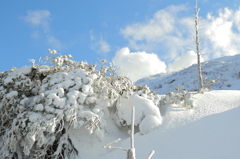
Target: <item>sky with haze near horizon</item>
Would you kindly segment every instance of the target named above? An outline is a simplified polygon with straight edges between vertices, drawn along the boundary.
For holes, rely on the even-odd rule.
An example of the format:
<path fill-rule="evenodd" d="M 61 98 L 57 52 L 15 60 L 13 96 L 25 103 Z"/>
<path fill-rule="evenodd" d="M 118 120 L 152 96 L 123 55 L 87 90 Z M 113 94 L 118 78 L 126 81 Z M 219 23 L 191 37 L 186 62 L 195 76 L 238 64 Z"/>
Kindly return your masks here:
<path fill-rule="evenodd" d="M 121 73 L 128 76 L 134 81 L 143 77 L 159 73 L 172 72 L 188 67 L 197 62 L 195 52 L 189 48 L 194 48 L 194 43 L 191 36 L 194 32 L 194 13 L 195 0 L 172 0 L 168 1 L 160 0 L 123 0 L 119 1 L 107 0 L 98 1 L 94 0 L 84 1 L 76 0 L 68 1 L 60 0 L 56 1 L 40 0 L 31 1 L 27 0 L 20 1 L 14 0 L 2 0 L 0 3 L 0 18 L 1 22 L 0 29 L 0 72 L 9 70 L 13 67 L 20 67 L 30 65 L 29 59 L 35 59 L 37 64 L 39 64 L 38 59 L 49 55 L 48 49 L 54 49 L 64 55 L 71 54 L 76 61 L 86 61 L 91 64 L 98 63 L 98 59 L 105 59 L 108 61 L 114 61 L 116 66 L 121 68 Z M 202 37 L 207 36 L 207 40 L 201 44 L 205 49 L 201 52 L 206 53 L 214 52 L 201 57 L 203 61 L 219 57 L 240 54 L 240 0 L 199 0 L 198 3 L 200 10 L 199 14 L 201 18 L 200 25 Z"/>

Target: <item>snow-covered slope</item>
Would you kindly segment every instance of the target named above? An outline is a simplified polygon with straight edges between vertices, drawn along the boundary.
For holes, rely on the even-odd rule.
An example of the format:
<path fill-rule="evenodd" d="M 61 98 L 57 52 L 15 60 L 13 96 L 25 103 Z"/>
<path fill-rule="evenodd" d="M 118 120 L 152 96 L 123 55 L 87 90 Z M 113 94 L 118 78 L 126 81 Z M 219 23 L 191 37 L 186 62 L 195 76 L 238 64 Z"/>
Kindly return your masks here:
<path fill-rule="evenodd" d="M 240 153 L 239 149 L 240 145 L 240 127 L 239 123 L 240 119 L 240 91 L 234 90 L 217 90 L 201 94 L 197 94 L 194 96 L 195 100 L 195 109 L 187 109 L 179 107 L 175 105 L 165 105 L 160 107 L 163 120 L 162 125 L 158 128 L 147 134 L 136 133 L 135 137 L 136 159 L 146 159 L 149 153 L 154 149 L 155 153 L 151 159 L 158 159 L 162 158 L 167 159 L 214 159 L 212 158 L 224 159 L 228 158 L 235 159 L 240 159 Z M 79 159 L 126 159 L 126 151 L 118 149 L 105 149 L 103 146 L 119 138 L 123 139 L 117 143 L 112 144 L 113 147 L 130 148 L 130 138 L 125 129 L 118 128 L 110 118 L 105 125 L 107 125 L 105 139 L 101 142 L 93 135 L 89 136 L 87 132 L 76 130 L 70 130 L 71 136 L 76 139 L 73 142 L 79 151 Z"/>
<path fill-rule="evenodd" d="M 228 158 L 235 159 L 240 159 L 240 153 L 239 149 L 240 145 L 240 123 L 239 125 L 240 117 L 240 91 L 213 91 L 202 94 L 198 94 L 194 96 L 196 105 L 195 109 L 188 109 L 188 110 L 174 106 L 167 105 L 161 108 L 163 117 L 163 125 L 146 135 L 142 135 L 138 133 L 135 136 L 136 158 L 139 159 L 146 159 L 151 150 L 155 150 L 155 153 L 151 159 L 158 159 L 162 158 L 167 159 L 214 159 L 212 158 L 224 159 Z M 121 159 L 126 158 L 126 152 L 117 149 L 98 158 L 101 159 Z M 129 138 L 117 145 L 125 148 L 129 148 L 130 143 Z"/>
<path fill-rule="evenodd" d="M 214 90 L 240 90 L 240 54 L 233 56 L 228 56 L 212 60 L 207 61 L 202 63 L 202 71 L 205 81 L 215 80 L 217 82 L 210 87 Z M 173 91 L 177 88 L 181 87 L 189 91 L 196 91 L 198 88 L 198 78 L 197 65 L 195 64 L 181 71 L 169 74 L 158 74 L 141 79 L 136 82 L 137 85 L 147 85 L 152 90 L 160 94 L 165 94 L 171 91 Z"/>

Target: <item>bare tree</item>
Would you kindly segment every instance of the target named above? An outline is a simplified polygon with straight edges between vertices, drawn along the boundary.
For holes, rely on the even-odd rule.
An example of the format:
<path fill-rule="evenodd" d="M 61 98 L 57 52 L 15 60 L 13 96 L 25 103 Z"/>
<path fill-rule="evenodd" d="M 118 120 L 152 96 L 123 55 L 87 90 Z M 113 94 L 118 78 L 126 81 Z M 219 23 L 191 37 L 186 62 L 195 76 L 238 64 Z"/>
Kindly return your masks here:
<path fill-rule="evenodd" d="M 200 45 L 202 41 L 199 40 L 199 14 L 200 8 L 198 8 L 197 1 L 198 0 L 196 0 L 195 11 L 195 35 L 194 40 L 196 48 L 196 50 L 195 50 L 197 54 L 198 70 L 199 87 L 199 91 L 200 93 L 203 89 L 203 83 L 202 70 L 200 58 L 201 58 L 200 50 L 201 52 Z"/>
<path fill-rule="evenodd" d="M 198 80 L 199 85 L 198 92 L 202 92 L 202 93 L 207 90 L 211 90 L 211 88 L 210 88 L 212 84 L 216 83 L 216 80 L 205 81 L 202 75 L 202 69 L 201 60 L 201 56 L 211 54 L 215 51 L 208 53 L 204 53 L 203 55 L 202 51 L 204 48 L 205 47 L 201 47 L 201 43 L 208 39 L 208 35 L 200 36 L 200 31 L 203 29 L 199 29 L 200 18 L 199 16 L 200 8 L 198 8 L 198 1 L 196 0 L 195 9 L 194 22 L 195 28 L 195 32 L 196 33 L 192 34 L 194 43 L 195 43 L 195 48 L 188 48 L 195 51 L 197 55 L 198 73 Z"/>

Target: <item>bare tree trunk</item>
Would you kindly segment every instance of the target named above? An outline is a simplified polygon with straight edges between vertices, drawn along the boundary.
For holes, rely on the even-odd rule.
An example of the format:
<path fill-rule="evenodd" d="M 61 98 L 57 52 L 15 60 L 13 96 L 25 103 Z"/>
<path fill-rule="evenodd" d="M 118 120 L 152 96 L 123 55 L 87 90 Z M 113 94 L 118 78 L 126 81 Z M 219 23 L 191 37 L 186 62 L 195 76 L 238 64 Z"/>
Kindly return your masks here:
<path fill-rule="evenodd" d="M 132 116 L 131 131 L 131 147 L 132 148 L 128 149 L 127 155 L 127 159 L 136 159 L 134 144 L 134 131 L 135 117 L 135 108 L 133 105 L 132 110 Z"/>
<path fill-rule="evenodd" d="M 135 117 L 135 108 L 133 105 L 132 110 L 132 118 L 131 129 L 131 133 L 130 140 L 131 148 L 127 149 L 126 149 L 119 147 L 112 147 L 111 144 L 115 143 L 121 140 L 119 139 L 114 141 L 102 147 L 107 148 L 111 149 L 109 148 L 120 149 L 126 151 L 127 151 L 127 159 L 136 159 L 136 156 L 134 144 L 134 133 Z M 153 149 L 148 156 L 147 159 L 151 159 L 151 158 L 155 152 Z"/>
<path fill-rule="evenodd" d="M 200 57 L 201 59 L 200 49 L 199 34 L 199 17 L 198 15 L 200 10 L 197 5 L 197 0 L 196 0 L 195 13 L 195 31 L 196 29 L 195 36 L 195 41 L 196 49 L 197 57 L 198 67 L 198 71 L 199 87 L 199 92 L 201 92 L 203 88 L 203 84 L 202 71 Z"/>

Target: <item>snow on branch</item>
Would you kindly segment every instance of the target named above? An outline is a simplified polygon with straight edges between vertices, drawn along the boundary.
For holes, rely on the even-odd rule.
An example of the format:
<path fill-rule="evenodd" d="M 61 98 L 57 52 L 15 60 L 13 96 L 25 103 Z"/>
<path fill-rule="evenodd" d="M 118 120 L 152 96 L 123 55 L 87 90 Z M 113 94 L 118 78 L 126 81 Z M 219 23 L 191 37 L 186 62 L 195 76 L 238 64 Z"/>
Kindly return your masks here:
<path fill-rule="evenodd" d="M 129 119 L 119 115 L 127 110 L 128 103 L 132 100 L 140 104 L 140 107 L 146 107 L 143 117 L 139 117 L 138 125 L 144 134 L 161 125 L 161 118 L 159 110 L 157 106 L 160 100 L 159 96 L 151 92 L 147 86 L 134 86 L 132 82 L 129 78 L 119 75 L 117 70 L 112 63 L 108 65 L 106 60 L 102 60 L 102 66 L 98 71 L 95 65 L 91 65 L 86 62 L 80 62 L 74 61 L 71 55 L 62 55 L 55 50 L 49 49 L 50 56 L 45 57 L 45 61 L 50 61 L 50 65 L 35 64 L 35 60 L 31 59 L 32 65 L 14 69 L 0 73 L 0 110 L 1 114 L 0 121 L 0 136 L 3 140 L 3 145 L 0 151 L 0 158 L 19 156 L 23 158 L 45 158 L 46 156 L 68 158 L 73 155 L 74 157 L 79 153 L 68 133 L 73 129 L 79 130 L 83 128 L 91 135 L 97 136 L 99 140 L 103 140 L 105 132 L 106 122 L 104 119 L 105 113 L 109 114 L 113 114 L 116 124 Z M 146 124 L 151 118 L 159 123 Z M 118 126 L 128 126 L 119 124 Z"/>

